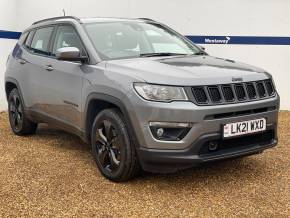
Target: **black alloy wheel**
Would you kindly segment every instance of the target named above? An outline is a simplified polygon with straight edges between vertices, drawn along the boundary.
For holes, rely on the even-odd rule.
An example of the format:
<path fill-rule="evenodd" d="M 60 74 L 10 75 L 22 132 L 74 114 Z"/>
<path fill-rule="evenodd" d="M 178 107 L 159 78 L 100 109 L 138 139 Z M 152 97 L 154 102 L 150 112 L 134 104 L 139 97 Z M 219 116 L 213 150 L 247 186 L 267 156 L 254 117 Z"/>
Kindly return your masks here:
<path fill-rule="evenodd" d="M 111 109 L 106 109 L 100 112 L 96 117 L 94 121 L 92 129 L 91 138 L 92 152 L 96 163 L 101 173 L 107 178 L 111 180 L 116 182 L 120 182 L 128 180 L 132 178 L 136 175 L 139 170 L 139 165 L 134 145 L 131 140 L 122 114 L 118 109 L 113 108 Z"/>
<path fill-rule="evenodd" d="M 27 135 L 35 133 L 35 132 L 37 128 L 37 124 L 28 119 L 25 114 L 24 110 L 24 106 L 21 97 L 20 97 L 18 89 L 14 88 L 9 94 L 8 101 L 8 110 L 10 125 L 13 132 L 17 135 Z"/>
<path fill-rule="evenodd" d="M 11 98 L 9 98 L 9 111 L 11 123 L 12 128 L 16 131 L 18 131 L 22 128 L 23 122 L 23 112 L 21 102 L 19 98 L 19 96 L 14 94 L 14 95 L 11 96 Z"/>
<path fill-rule="evenodd" d="M 97 128 L 96 135 L 96 147 L 98 155 L 98 159 L 103 168 L 107 170 L 112 173 L 116 172 L 120 166 L 121 156 L 121 147 L 120 145 L 121 141 L 115 128 L 111 122 L 107 120 L 103 120 Z"/>

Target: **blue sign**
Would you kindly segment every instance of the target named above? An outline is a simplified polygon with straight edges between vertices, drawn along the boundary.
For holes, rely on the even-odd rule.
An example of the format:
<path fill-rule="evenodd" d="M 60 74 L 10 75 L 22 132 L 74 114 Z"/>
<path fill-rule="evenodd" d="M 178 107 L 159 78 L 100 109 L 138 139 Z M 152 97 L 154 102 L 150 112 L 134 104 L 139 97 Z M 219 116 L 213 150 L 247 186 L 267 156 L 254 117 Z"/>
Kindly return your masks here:
<path fill-rule="evenodd" d="M 235 44 L 254 45 L 290 45 L 290 37 L 282 37 L 262 36 L 198 36 L 192 35 L 186 37 L 190 39 L 190 40 L 197 44 Z"/>
<path fill-rule="evenodd" d="M 290 45 L 290 37 L 266 36 L 214 36 L 194 35 L 185 36 L 192 41 L 197 44 L 234 44 L 253 45 Z M 13 39 L 17 39 L 21 36 L 21 32 L 17 32 L 0 30 L 0 38 Z"/>
<path fill-rule="evenodd" d="M 6 31 L 0 30 L 0 38 L 11 39 L 18 39 L 20 37 L 21 33 L 21 32 Z"/>

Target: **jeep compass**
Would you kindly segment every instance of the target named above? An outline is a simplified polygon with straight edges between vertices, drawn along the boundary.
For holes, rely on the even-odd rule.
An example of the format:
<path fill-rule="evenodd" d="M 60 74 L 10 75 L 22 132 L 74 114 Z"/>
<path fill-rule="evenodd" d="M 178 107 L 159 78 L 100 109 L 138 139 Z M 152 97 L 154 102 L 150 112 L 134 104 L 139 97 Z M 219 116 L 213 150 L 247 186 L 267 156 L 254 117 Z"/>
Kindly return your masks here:
<path fill-rule="evenodd" d="M 38 21 L 24 31 L 8 59 L 5 77 L 5 85 L 8 103 L 10 125 L 16 135 L 26 135 L 35 133 L 39 123 L 53 124 L 60 128 L 77 135 L 86 143 L 90 144 L 97 167 L 104 176 L 113 181 L 124 181 L 134 177 L 141 170 L 160 173 L 168 173 L 194 166 L 201 163 L 224 159 L 256 154 L 277 144 L 277 121 L 279 106 L 279 98 L 271 75 L 262 69 L 231 60 L 210 56 L 199 46 L 194 44 L 185 37 L 163 24 L 146 18 L 134 19 L 110 18 L 81 18 L 66 16 Z"/>

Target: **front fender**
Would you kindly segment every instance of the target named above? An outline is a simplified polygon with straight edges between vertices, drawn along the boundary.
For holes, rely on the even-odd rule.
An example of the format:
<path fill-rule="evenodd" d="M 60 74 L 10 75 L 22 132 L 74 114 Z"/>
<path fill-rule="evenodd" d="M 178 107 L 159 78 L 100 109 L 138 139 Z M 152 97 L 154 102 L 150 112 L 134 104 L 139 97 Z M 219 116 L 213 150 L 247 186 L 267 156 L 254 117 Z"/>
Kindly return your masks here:
<path fill-rule="evenodd" d="M 86 97 L 86 101 L 84 109 L 83 118 L 85 130 L 85 136 L 89 143 L 90 139 L 90 133 L 89 120 L 87 119 L 88 115 L 89 105 L 91 101 L 95 100 L 99 100 L 107 102 L 114 105 L 119 108 L 123 115 L 127 126 L 128 127 L 127 129 L 134 144 L 136 146 L 140 147 L 140 145 L 136 136 L 136 134 L 135 130 L 133 126 L 133 123 L 129 114 L 129 111 L 126 106 L 121 99 L 118 98 L 107 94 L 94 92 L 94 93 L 89 94 L 87 98 Z"/>

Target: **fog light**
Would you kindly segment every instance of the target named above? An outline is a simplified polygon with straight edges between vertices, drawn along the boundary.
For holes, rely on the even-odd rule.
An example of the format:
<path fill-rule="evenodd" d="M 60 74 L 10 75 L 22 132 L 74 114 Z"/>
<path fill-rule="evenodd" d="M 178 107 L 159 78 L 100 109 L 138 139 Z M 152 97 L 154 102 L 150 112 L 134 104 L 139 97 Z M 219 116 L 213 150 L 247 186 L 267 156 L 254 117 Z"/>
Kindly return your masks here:
<path fill-rule="evenodd" d="M 152 134 L 156 139 L 164 141 L 179 141 L 183 139 L 189 131 L 192 125 L 191 123 L 186 123 L 166 122 L 150 122 L 149 125 Z"/>
<path fill-rule="evenodd" d="M 158 128 L 156 132 L 157 135 L 160 139 L 162 137 L 164 133 L 164 129 L 162 128 Z"/>

